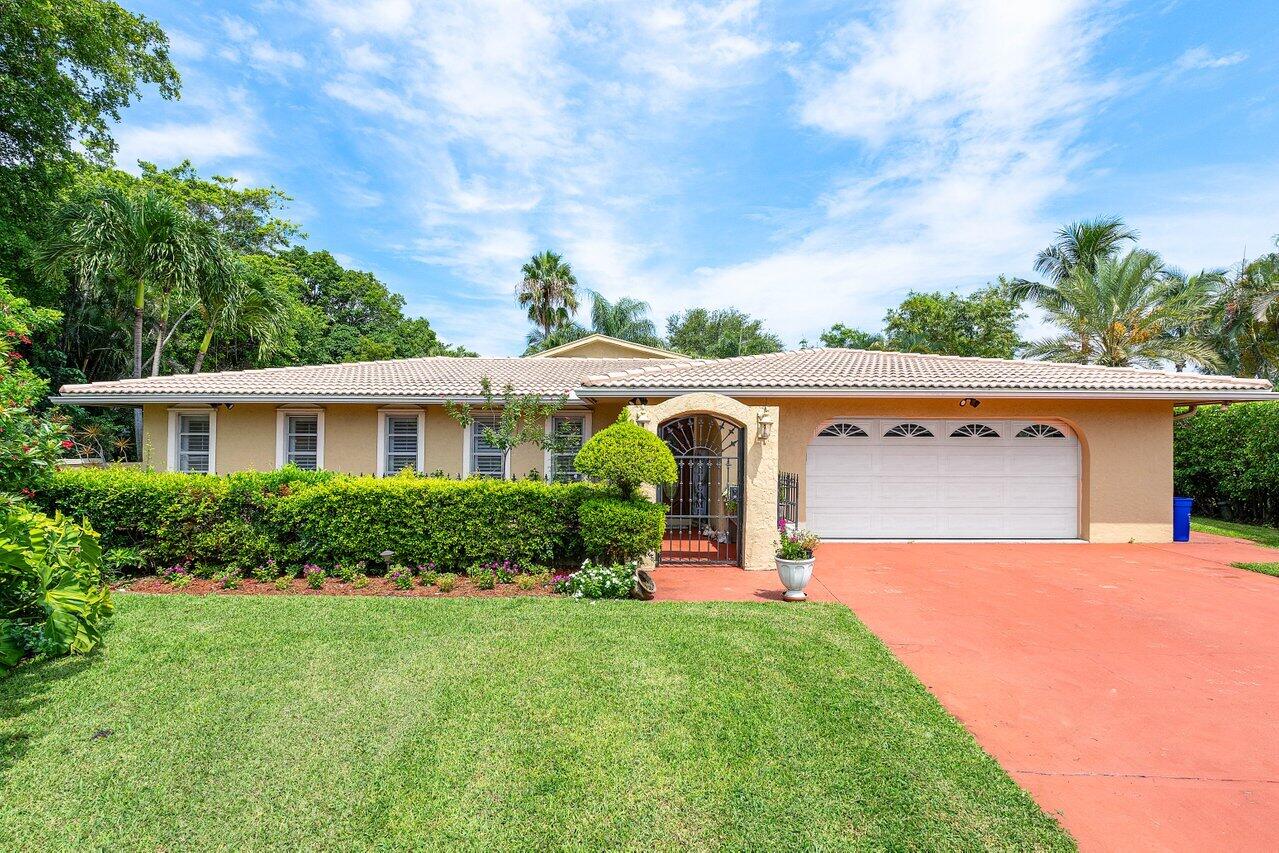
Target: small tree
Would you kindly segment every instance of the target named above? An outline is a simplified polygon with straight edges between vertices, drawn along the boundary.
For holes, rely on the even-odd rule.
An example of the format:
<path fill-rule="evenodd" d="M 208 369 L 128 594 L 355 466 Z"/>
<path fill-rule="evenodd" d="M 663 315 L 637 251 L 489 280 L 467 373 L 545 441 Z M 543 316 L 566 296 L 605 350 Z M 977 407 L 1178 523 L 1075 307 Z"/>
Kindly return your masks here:
<path fill-rule="evenodd" d="M 585 443 L 575 458 L 575 468 L 584 475 L 607 483 L 617 489 L 624 498 L 631 498 L 642 484 L 671 487 L 676 482 L 677 468 L 673 453 L 659 437 L 631 421 L 624 411 L 616 423 L 597 433 Z"/>
<path fill-rule="evenodd" d="M 481 389 L 484 402 L 478 406 L 465 403 L 446 403 L 445 407 L 451 417 L 465 428 L 476 423 L 476 412 L 495 413 L 499 416 L 496 428 L 484 425 L 482 433 L 484 440 L 501 451 L 504 472 L 510 472 L 509 457 L 514 448 L 531 442 L 550 452 L 563 452 L 571 437 L 568 433 L 548 434 L 544 427 L 546 420 L 562 408 L 568 400 L 564 394 L 548 402 L 537 394 L 517 394 L 509 383 L 505 385 L 500 396 L 494 393 L 490 379 L 484 376 L 481 380 Z"/>

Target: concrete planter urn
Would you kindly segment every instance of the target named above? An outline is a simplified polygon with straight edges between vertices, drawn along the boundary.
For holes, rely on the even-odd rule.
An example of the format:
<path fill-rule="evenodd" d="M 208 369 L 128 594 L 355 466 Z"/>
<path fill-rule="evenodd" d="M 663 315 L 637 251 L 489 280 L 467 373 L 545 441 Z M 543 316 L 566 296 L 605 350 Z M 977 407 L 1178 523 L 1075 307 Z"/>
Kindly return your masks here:
<path fill-rule="evenodd" d="M 775 560 L 779 577 L 786 590 L 782 599 L 789 601 L 801 601 L 806 600 L 807 596 L 804 590 L 811 580 L 815 561 L 815 556 L 807 559 L 793 560 L 777 557 Z"/>

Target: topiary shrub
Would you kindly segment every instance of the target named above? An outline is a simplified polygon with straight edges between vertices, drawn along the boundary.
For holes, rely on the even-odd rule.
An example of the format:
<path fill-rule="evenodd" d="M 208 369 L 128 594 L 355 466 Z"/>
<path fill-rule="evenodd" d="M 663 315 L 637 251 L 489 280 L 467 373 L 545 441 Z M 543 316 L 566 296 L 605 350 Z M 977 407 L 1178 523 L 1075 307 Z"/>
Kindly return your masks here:
<path fill-rule="evenodd" d="M 641 499 L 623 500 L 605 497 L 583 502 L 578 513 L 582 545 L 588 557 L 604 564 L 617 564 L 641 560 L 660 549 L 665 528 L 665 506 Z"/>
<path fill-rule="evenodd" d="M 630 498 L 643 483 L 658 486 L 673 486 L 678 472 L 673 455 L 665 443 L 659 437 L 629 420 L 627 413 L 623 412 L 616 423 L 597 433 L 584 444 L 575 457 L 575 467 L 577 471 L 591 478 L 605 483 L 617 490 L 623 498 Z"/>

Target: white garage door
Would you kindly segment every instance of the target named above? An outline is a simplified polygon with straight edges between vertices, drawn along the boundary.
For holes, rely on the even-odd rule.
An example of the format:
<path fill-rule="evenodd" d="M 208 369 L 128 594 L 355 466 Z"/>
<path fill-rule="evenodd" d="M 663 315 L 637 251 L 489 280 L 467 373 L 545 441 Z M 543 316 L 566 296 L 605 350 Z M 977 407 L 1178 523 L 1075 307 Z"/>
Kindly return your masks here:
<path fill-rule="evenodd" d="M 838 420 L 823 427 L 807 449 L 805 525 L 826 538 L 934 538 L 1027 539 L 1077 538 L 1080 462 L 1078 438 L 1063 424 L 1045 422 L 981 419 L 961 420 L 855 419 Z"/>

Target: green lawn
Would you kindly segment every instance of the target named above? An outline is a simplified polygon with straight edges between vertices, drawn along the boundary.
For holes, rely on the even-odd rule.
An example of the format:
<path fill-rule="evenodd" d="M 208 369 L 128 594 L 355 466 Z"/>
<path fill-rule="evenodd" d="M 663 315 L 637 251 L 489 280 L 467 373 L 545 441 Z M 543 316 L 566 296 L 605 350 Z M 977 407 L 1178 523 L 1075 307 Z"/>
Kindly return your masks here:
<path fill-rule="evenodd" d="M 1220 535 L 1247 539 L 1269 547 L 1279 547 L 1279 529 L 1272 527 L 1239 523 L 1213 519 L 1192 519 L 1192 530 Z"/>
<path fill-rule="evenodd" d="M 594 603 L 559 599 L 407 599 L 343 597 L 153 597 L 123 594 L 102 656 L 31 663 L 0 682 L 0 850 L 132 849 L 652 848 L 1070 848 L 1073 842 L 1001 770 L 847 609 L 835 605 Z"/>
<path fill-rule="evenodd" d="M 1235 562 L 1230 565 L 1235 567 L 1275 577 L 1279 577 L 1279 562 Z"/>

